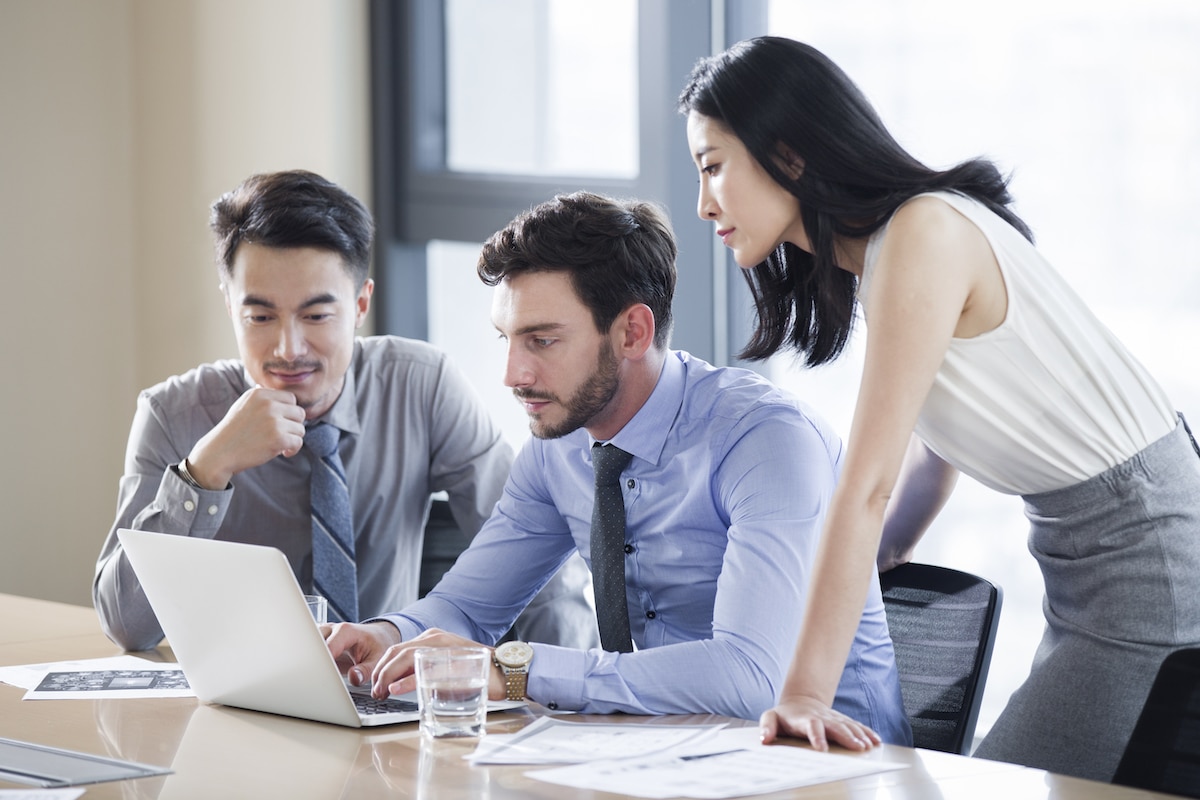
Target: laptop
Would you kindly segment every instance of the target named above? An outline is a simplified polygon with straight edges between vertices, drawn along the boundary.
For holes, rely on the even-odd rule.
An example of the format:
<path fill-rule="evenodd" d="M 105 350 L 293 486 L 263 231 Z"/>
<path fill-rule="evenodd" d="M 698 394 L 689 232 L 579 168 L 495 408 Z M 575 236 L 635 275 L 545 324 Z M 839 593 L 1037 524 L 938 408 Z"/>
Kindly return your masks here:
<path fill-rule="evenodd" d="M 419 711 L 414 695 L 380 701 L 371 697 L 368 687 L 351 687 L 341 675 L 315 623 L 284 553 L 273 547 L 124 529 L 117 534 L 185 676 L 200 701 L 353 727 L 377 726 L 418 721 Z M 522 706 L 522 702 L 490 701 L 489 712 Z"/>

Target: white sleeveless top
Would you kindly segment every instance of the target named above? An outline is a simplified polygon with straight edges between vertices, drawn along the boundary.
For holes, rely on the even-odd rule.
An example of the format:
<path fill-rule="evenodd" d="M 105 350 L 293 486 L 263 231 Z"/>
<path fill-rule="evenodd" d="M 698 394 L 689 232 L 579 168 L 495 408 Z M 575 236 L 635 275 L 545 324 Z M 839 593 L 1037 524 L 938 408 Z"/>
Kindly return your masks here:
<path fill-rule="evenodd" d="M 1126 460 L 1174 429 L 1177 418 L 1165 393 L 1108 329 L 1102 325 L 1043 257 L 1017 230 L 976 200 L 955 193 L 933 192 L 983 231 L 997 259 L 1007 291 L 1007 316 L 998 328 L 969 339 L 953 338 L 915 427 L 917 435 L 944 460 L 993 489 L 1012 494 L 1034 494 L 1074 485 Z M 869 239 L 858 297 L 865 300 L 888 226 L 883 227 Z"/>

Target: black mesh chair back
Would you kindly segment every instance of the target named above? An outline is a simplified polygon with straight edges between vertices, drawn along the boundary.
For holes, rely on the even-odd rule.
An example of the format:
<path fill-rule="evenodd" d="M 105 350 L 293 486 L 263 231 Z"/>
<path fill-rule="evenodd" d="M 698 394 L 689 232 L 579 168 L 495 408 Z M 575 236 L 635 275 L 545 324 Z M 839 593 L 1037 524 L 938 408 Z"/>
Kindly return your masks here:
<path fill-rule="evenodd" d="M 905 710 L 911 722 L 916 747 L 961 754 L 970 752 L 995 638 L 1002 597 L 1000 589 L 989 582 L 971 574 L 937 566 L 908 563 L 880 575 L 887 620 L 894 645 Z"/>
<path fill-rule="evenodd" d="M 1200 649 L 1185 649 L 1174 652 L 1164 660 L 1113 779 L 1114 783 L 1144 789 L 1200 799 Z"/>
<path fill-rule="evenodd" d="M 459 554 L 469 546 L 471 538 L 459 528 L 454 518 L 448 501 L 439 498 L 432 501 L 424 534 L 423 551 L 418 590 L 419 597 L 423 597 L 435 586 L 442 576 L 455 562 Z"/>
<path fill-rule="evenodd" d="M 455 520 L 448 501 L 439 497 L 432 500 L 424 533 L 422 558 L 419 579 L 418 596 L 422 598 L 431 591 L 455 562 L 460 554 L 469 547 L 473 538 L 463 531 Z M 515 625 L 497 643 L 520 638 Z"/>

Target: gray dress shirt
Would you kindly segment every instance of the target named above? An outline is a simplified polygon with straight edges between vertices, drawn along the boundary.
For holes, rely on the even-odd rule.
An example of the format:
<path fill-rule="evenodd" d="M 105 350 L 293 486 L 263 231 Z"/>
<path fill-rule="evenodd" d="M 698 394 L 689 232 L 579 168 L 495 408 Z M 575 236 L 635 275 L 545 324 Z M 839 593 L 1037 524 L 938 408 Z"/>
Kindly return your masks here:
<path fill-rule="evenodd" d="M 446 492 L 458 527 L 473 537 L 489 516 L 508 475 L 513 454 L 469 383 L 440 350 L 420 341 L 384 336 L 357 339 L 342 394 L 322 419 L 344 431 L 338 450 L 346 470 L 354 516 L 361 615 L 364 619 L 406 606 L 417 598 L 425 522 L 433 492 Z M 286 554 L 302 588 L 311 586 L 312 559 L 309 496 L 310 455 L 303 449 L 293 458 L 279 457 L 233 476 L 231 488 L 221 491 L 198 490 L 182 479 L 174 469 L 253 384 L 240 361 L 226 360 L 202 366 L 143 391 L 138 399 L 119 487 L 118 511 L 97 562 L 92 596 L 106 634 L 127 650 L 149 649 L 161 640 L 162 632 L 114 532 L 122 527 L 275 546 Z M 586 567 L 580 563 L 569 566 L 545 591 L 544 606 L 532 609 L 521 634 L 530 639 L 596 642 L 595 619 L 585 595 Z"/>

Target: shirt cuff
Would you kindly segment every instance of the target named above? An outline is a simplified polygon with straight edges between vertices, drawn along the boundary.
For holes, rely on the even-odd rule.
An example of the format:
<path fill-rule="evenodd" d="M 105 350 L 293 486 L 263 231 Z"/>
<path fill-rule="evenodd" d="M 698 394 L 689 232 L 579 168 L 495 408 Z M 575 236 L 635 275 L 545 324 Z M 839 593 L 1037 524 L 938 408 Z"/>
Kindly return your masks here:
<path fill-rule="evenodd" d="M 401 614 L 387 614 L 361 621 L 364 624 L 380 621 L 384 621 L 390 623 L 398 629 L 402 641 L 406 642 L 411 640 L 424 632 L 425 628 L 416 624 L 408 617 Z"/>
<path fill-rule="evenodd" d="M 180 528 L 187 531 L 189 535 L 211 538 L 215 537 L 222 524 L 233 495 L 232 486 L 222 490 L 198 489 L 186 481 L 177 470 L 177 465 L 170 465 L 166 471 L 170 477 L 161 483 L 156 501 L 172 528 Z"/>
<path fill-rule="evenodd" d="M 534 653 L 529 672 L 528 694 L 531 699 L 547 708 L 574 711 L 584 707 L 584 677 L 586 673 L 588 651 L 531 642 Z"/>

